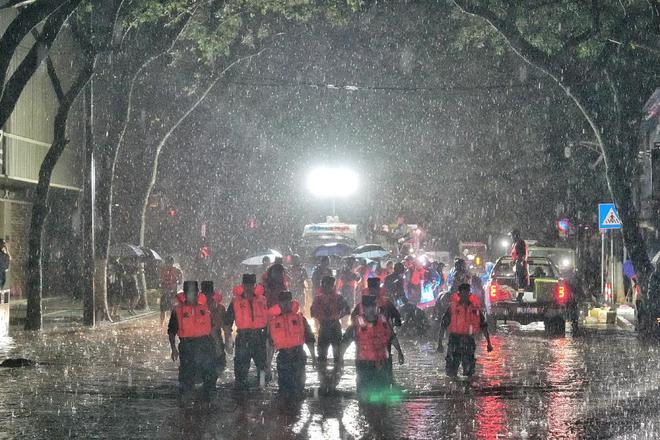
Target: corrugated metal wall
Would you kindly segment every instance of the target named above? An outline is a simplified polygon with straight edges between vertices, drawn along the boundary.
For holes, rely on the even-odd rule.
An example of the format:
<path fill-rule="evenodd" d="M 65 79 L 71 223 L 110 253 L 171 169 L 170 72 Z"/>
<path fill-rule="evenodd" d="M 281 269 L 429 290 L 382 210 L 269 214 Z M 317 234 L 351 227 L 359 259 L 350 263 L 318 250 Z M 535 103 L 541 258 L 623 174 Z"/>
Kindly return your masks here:
<path fill-rule="evenodd" d="M 53 121 L 58 105 L 44 62 L 26 86 L 4 130 L 9 135 L 4 138 L 6 149 L 4 158 L 6 175 L 17 180 L 36 182 L 41 162 L 47 151 L 53 137 Z M 80 142 L 81 136 L 77 133 L 69 133 L 68 136 L 71 140 L 54 171 L 52 184 L 73 187 L 81 187 L 81 170 L 76 166 L 81 148 Z M 66 34 L 61 34 L 50 53 L 65 92 L 70 85 L 75 56 L 73 45 Z M 11 74 L 30 49 L 34 42 L 33 36 L 28 36 L 21 44 L 11 62 Z M 0 16 L 0 32 L 6 28 L 11 20 L 10 13 L 4 11 Z M 12 138 L 14 134 L 22 139 Z M 81 106 L 79 101 L 77 107 Z"/>

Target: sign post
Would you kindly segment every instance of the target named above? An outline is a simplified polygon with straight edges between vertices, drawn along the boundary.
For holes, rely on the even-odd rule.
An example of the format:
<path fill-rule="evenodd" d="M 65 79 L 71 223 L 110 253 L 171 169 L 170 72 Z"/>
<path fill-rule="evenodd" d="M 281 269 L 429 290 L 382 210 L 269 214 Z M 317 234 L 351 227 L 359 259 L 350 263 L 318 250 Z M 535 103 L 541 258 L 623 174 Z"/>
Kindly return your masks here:
<path fill-rule="evenodd" d="M 608 230 L 616 230 L 622 228 L 622 223 L 616 207 L 614 203 L 602 203 L 598 205 L 599 219 L 599 228 L 601 232 L 601 293 L 605 296 L 608 303 L 613 303 L 614 271 L 613 250 L 613 236 L 611 235 L 609 263 L 609 277 L 606 277 L 606 252 L 605 235 Z M 606 278 L 609 278 L 610 288 L 606 290 Z"/>

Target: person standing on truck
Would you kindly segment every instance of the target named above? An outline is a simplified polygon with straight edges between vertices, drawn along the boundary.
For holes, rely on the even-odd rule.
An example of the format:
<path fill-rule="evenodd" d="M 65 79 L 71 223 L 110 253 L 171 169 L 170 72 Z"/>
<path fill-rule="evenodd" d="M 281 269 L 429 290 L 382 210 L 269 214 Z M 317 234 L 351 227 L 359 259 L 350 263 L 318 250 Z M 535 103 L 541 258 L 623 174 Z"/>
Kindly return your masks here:
<path fill-rule="evenodd" d="M 511 233 L 512 240 L 513 240 L 511 252 L 511 256 L 513 263 L 516 279 L 518 294 L 518 301 L 522 301 L 524 290 L 529 284 L 528 266 L 527 262 L 528 256 L 528 247 L 526 242 L 522 238 L 519 230 L 514 229 Z"/>
<path fill-rule="evenodd" d="M 478 332 L 483 332 L 487 342 L 487 351 L 491 352 L 493 348 L 491 343 L 486 319 L 480 308 L 480 303 L 477 297 L 470 293 L 470 284 L 464 283 L 458 287 L 458 293 L 453 293 L 450 302 L 450 306 L 442 318 L 437 350 L 441 354 L 444 350 L 443 342 L 445 331 L 449 332 L 446 360 L 446 374 L 450 377 L 456 377 L 460 363 L 463 367 L 463 374 L 468 377 L 474 374 L 476 361 L 475 357 L 476 343 L 474 337 Z"/>

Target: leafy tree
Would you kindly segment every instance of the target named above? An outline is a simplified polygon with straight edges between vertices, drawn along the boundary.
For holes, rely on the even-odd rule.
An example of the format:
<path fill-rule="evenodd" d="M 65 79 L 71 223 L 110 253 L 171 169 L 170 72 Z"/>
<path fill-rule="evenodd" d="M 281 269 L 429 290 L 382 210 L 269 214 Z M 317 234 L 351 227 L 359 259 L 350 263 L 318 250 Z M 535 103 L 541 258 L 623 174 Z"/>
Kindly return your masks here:
<path fill-rule="evenodd" d="M 623 224 L 624 241 L 634 264 L 642 280 L 647 280 L 651 269 L 632 196 L 632 186 L 635 176 L 641 107 L 660 81 L 660 71 L 653 67 L 660 64 L 660 4 L 656 1 L 634 0 L 615 1 L 603 0 L 582 1 L 562 0 L 557 2 L 501 0 L 453 0 L 460 10 L 483 19 L 490 26 L 491 32 L 477 21 L 473 23 L 474 34 L 464 33 L 467 43 L 495 38 L 494 46 L 502 42 L 531 65 L 537 68 L 559 85 L 575 105 L 589 125 L 596 143 L 604 160 L 609 191 L 619 210 Z"/>

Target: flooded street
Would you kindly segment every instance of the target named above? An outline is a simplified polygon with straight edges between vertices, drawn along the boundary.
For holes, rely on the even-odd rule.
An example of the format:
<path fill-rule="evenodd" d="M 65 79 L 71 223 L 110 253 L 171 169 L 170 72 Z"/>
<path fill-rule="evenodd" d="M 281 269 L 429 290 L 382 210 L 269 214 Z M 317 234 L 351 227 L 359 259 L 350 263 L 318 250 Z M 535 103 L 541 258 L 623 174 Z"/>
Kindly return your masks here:
<path fill-rule="evenodd" d="M 451 381 L 444 375 L 444 358 L 435 352 L 435 343 L 402 341 L 407 363 L 394 369 L 401 392 L 391 394 L 388 405 L 360 406 L 356 399 L 352 348 L 347 355 L 346 367 L 334 393 L 319 392 L 320 377 L 309 365 L 307 379 L 308 396 L 299 407 L 288 407 L 276 399 L 276 381 L 263 391 L 237 392 L 232 390 L 233 374 L 229 369 L 219 380 L 218 398 L 210 409 L 179 410 L 176 398 L 176 365 L 170 360 L 165 331 L 158 328 L 156 317 L 117 326 L 81 331 L 66 330 L 36 334 L 14 331 L 14 337 L 2 340 L 2 357 L 23 357 L 39 361 L 39 366 L 31 368 L 2 369 L 3 392 L 0 398 L 1 438 L 233 438 L 237 439 L 328 438 L 411 438 L 422 439 L 455 438 L 611 438 L 650 439 L 660 437 L 659 347 L 643 345 L 632 333 L 592 333 L 579 338 L 548 338 L 542 332 L 501 329 L 493 338 L 494 352 L 487 355 L 481 345 L 475 381 Z"/>

